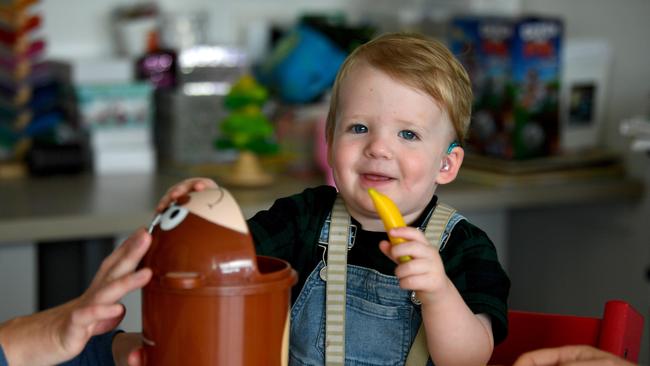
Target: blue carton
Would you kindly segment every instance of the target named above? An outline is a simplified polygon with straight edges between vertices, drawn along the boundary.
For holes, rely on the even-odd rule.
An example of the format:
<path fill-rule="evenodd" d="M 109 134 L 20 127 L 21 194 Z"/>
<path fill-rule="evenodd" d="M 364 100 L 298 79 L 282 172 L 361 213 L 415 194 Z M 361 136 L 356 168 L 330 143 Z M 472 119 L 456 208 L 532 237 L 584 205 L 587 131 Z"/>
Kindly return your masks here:
<path fill-rule="evenodd" d="M 82 126 L 90 130 L 132 127 L 140 128 L 144 127 L 149 128 L 151 123 L 153 86 L 146 82 L 133 82 L 131 83 L 97 84 L 76 85 L 76 89 Z"/>
<path fill-rule="evenodd" d="M 523 18 L 489 17 L 459 17 L 452 20 L 450 35 L 450 48 L 471 75 L 474 97 L 473 116 L 467 143 L 468 150 L 481 154 L 507 159 L 525 159 L 552 155 L 559 151 L 559 114 L 560 68 L 563 25 L 561 20 L 554 18 L 527 17 Z"/>

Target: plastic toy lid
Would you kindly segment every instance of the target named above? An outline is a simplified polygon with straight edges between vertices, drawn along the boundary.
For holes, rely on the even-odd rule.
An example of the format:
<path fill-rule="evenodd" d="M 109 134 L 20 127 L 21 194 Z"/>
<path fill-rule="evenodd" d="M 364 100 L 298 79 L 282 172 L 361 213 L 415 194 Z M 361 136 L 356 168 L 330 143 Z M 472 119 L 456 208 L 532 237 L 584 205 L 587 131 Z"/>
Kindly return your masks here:
<path fill-rule="evenodd" d="M 238 205 L 230 193 L 222 187 L 188 194 L 180 198 L 154 219 L 151 225 L 152 244 L 141 264 L 152 269 L 155 281 L 164 287 L 179 289 L 188 289 L 202 287 L 239 285 L 254 282 L 259 277 L 254 246 L 245 220 Z"/>

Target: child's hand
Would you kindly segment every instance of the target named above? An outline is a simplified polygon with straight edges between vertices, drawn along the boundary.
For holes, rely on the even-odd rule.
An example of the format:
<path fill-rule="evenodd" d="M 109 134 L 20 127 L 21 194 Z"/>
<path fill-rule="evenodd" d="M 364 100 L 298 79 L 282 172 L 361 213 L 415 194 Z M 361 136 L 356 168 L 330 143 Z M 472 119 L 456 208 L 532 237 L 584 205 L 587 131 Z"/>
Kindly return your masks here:
<path fill-rule="evenodd" d="M 150 269 L 146 268 L 134 271 L 149 247 L 152 238 L 142 227 L 132 235 L 108 257 L 103 262 L 88 289 L 79 297 L 67 303 L 45 311 L 28 316 L 16 318 L 0 326 L 0 342 L 10 365 L 47 365 L 56 364 L 71 359 L 80 353 L 92 336 L 104 333 L 116 327 L 123 318 L 125 313 L 124 306 L 117 301 L 129 292 L 142 287 L 150 280 L 152 273 Z"/>
<path fill-rule="evenodd" d="M 392 246 L 386 239 L 380 242 L 380 250 L 398 264 L 395 270 L 395 274 L 399 280 L 402 288 L 416 291 L 416 297 L 421 302 L 422 320 L 426 334 L 427 348 L 433 362 L 437 365 L 485 365 L 489 359 L 493 349 L 492 327 L 489 316 L 485 314 L 474 314 L 446 274 L 443 263 L 437 248 L 429 244 L 421 231 L 411 227 L 399 227 L 389 231 L 390 236 L 404 238 L 406 242 Z M 410 256 L 411 260 L 400 264 L 398 257 Z"/>
<path fill-rule="evenodd" d="M 389 230 L 390 236 L 404 238 L 406 242 L 396 245 L 391 245 L 388 241 L 384 240 L 380 242 L 380 250 L 399 265 L 395 270 L 395 274 L 399 280 L 402 288 L 416 291 L 418 299 L 424 304 L 436 298 L 435 294 L 448 289 L 450 283 L 446 275 L 443 264 L 437 249 L 429 244 L 421 231 L 415 228 L 409 227 L 400 227 Z M 410 256 L 412 260 L 402 263 L 397 259 L 403 256 Z"/>
<path fill-rule="evenodd" d="M 142 342 L 142 337 L 141 333 L 119 333 L 113 338 L 112 348 L 114 361 L 116 366 L 139 366 L 144 365 Z"/>
<path fill-rule="evenodd" d="M 208 178 L 192 178 L 181 181 L 170 188 L 160 200 L 156 208 L 157 212 L 162 212 L 175 200 L 184 195 L 193 191 L 201 191 L 208 188 L 217 188 L 218 186 L 216 182 Z"/>

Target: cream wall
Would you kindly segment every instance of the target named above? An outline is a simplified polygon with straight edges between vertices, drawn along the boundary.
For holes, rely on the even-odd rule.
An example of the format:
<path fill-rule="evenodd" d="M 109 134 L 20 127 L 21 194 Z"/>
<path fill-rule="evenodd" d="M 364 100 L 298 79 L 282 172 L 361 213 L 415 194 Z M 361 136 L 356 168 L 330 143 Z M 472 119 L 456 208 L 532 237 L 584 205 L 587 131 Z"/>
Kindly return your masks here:
<path fill-rule="evenodd" d="M 209 39 L 214 42 L 242 45 L 245 41 L 247 28 L 257 22 L 277 22 L 291 24 L 299 14 L 312 11 L 345 11 L 353 21 L 370 17 L 386 19 L 391 16 L 398 17 L 422 9 L 441 15 L 464 7 L 483 10 L 492 8 L 507 12 L 519 9 L 523 12 L 563 16 L 566 23 L 566 38 L 598 38 L 608 41 L 615 54 L 610 82 L 609 98 L 605 110 L 606 129 L 603 138 L 606 143 L 620 149 L 624 149 L 624 141 L 618 134 L 617 125 L 620 120 L 635 114 L 650 113 L 650 69 L 646 66 L 650 60 L 650 48 L 646 46 L 650 32 L 650 22 L 646 19 L 650 13 L 650 2 L 646 0 L 625 0 L 621 1 L 599 0 L 466 0 L 462 1 L 436 0 L 429 1 L 419 0 L 394 1 L 378 0 L 330 0 L 317 2 L 306 0 L 256 0 L 224 1 L 188 0 L 181 2 L 170 0 L 159 0 L 160 7 L 166 12 L 175 13 L 199 11 L 209 15 Z M 113 44 L 109 29 L 109 15 L 114 6 L 135 3 L 122 0 L 79 2 L 72 0 L 45 1 L 40 5 L 45 18 L 43 31 L 48 37 L 48 52 L 52 57 L 65 58 L 86 58 L 109 57 L 113 55 Z"/>
<path fill-rule="evenodd" d="M 608 98 L 605 108 L 604 119 L 606 126 L 603 139 L 607 144 L 620 150 L 625 150 L 625 141 L 618 132 L 618 124 L 622 119 L 641 114 L 650 115 L 650 51 L 649 43 L 650 31 L 650 0 L 625 0 L 621 1 L 599 0 L 522 0 L 522 10 L 543 14 L 561 14 L 565 21 L 566 38 L 599 38 L 607 41 L 614 52 L 613 62 L 609 82 Z M 630 163 L 638 176 L 643 176 L 643 171 L 648 168 L 646 160 L 637 156 L 630 156 Z"/>
<path fill-rule="evenodd" d="M 607 0 L 522 0 L 522 8 L 526 11 L 548 14 L 561 14 L 566 22 L 566 38 L 598 38 L 606 40 L 613 49 L 614 55 L 604 116 L 605 125 L 603 139 L 608 145 L 626 153 L 628 165 L 633 174 L 646 182 L 646 197 L 639 203 L 622 203 L 618 205 L 593 204 L 576 207 L 560 207 L 541 210 L 523 210 L 513 213 L 510 219 L 509 252 L 511 275 L 513 279 L 512 304 L 517 307 L 547 311 L 599 314 L 606 300 L 618 298 L 630 301 L 646 317 L 640 362 L 644 365 L 650 364 L 650 284 L 644 272 L 650 268 L 650 194 L 650 154 L 626 152 L 627 141 L 618 134 L 618 125 L 622 119 L 639 114 L 650 115 L 650 50 L 648 46 L 650 34 L 650 0 L 611 1 Z M 540 230 L 546 235 L 529 235 Z"/>
<path fill-rule="evenodd" d="M 113 47 L 110 32 L 110 13 L 116 6 L 134 4 L 139 2 L 119 0 L 78 2 L 74 0 L 48 0 L 41 4 L 45 20 L 44 31 L 49 40 L 48 51 L 54 57 L 89 58 L 113 56 Z M 308 11 L 345 9 L 348 2 L 344 0 L 313 1 L 305 0 L 284 0 L 280 1 L 248 0 L 231 1 L 223 0 L 208 1 L 204 0 L 161 0 L 157 2 L 163 12 L 178 13 L 202 12 L 209 17 L 209 40 L 216 43 L 236 44 L 244 41 L 247 24 L 258 21 L 270 21 L 292 23 L 297 15 Z"/>

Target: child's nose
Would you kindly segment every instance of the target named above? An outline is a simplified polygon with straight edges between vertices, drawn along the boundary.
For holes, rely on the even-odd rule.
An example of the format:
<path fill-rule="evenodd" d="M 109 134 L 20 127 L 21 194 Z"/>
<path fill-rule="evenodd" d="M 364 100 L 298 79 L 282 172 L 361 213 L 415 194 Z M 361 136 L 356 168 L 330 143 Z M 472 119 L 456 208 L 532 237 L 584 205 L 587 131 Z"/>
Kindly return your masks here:
<path fill-rule="evenodd" d="M 373 158 L 379 158 L 388 159 L 392 158 L 393 154 L 391 149 L 390 144 L 386 139 L 381 136 L 377 135 L 372 135 L 369 139 L 368 143 L 366 147 L 366 155 Z"/>

